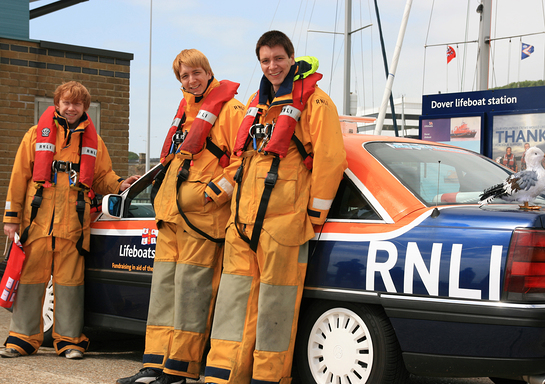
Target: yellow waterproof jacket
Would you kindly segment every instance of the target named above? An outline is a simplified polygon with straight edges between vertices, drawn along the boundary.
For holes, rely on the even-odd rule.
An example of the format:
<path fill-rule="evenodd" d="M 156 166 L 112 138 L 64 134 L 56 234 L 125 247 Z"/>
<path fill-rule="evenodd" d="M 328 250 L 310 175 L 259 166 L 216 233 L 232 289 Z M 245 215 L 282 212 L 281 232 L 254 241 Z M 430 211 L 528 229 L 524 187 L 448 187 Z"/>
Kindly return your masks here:
<path fill-rule="evenodd" d="M 295 128 L 295 134 L 305 147 L 306 152 L 314 155 L 312 172 L 304 166 L 303 159 L 293 140 L 290 143 L 287 156 L 280 160 L 278 179 L 272 191 L 264 220 L 263 228 L 281 245 L 294 246 L 303 244 L 314 236 L 313 224 L 323 224 L 335 195 L 344 171 L 347 166 L 346 156 L 337 109 L 330 97 L 317 86 L 315 91 L 309 98 Z M 236 210 L 238 205 L 238 225 L 254 224 L 264 188 L 264 181 L 271 167 L 273 156 L 260 153 L 252 149 L 251 143 L 248 149 L 237 162 L 244 161 L 244 170 L 239 203 L 233 197 L 230 224 L 235 221 Z M 276 121 L 284 106 L 292 101 L 292 94 L 288 93 L 264 104 L 258 104 L 258 108 L 264 109 L 260 124 L 271 124 Z M 249 98 L 248 107 L 255 95 Z"/>
<path fill-rule="evenodd" d="M 43 199 L 41 205 L 29 231 L 27 245 L 36 239 L 48 236 L 52 236 L 72 240 L 75 244 L 80 237 L 82 226 L 78 218 L 76 206 L 79 191 L 69 186 L 69 174 L 62 172 L 58 172 L 56 185 L 43 188 Z M 6 206 L 3 222 L 21 224 L 19 235 L 29 225 L 31 213 L 31 203 L 36 192 L 36 185 L 32 179 L 35 156 L 37 126 L 33 126 L 25 135 L 16 154 L 6 201 Z M 110 156 L 102 139 L 98 136 L 96 161 L 92 189 L 99 194 L 118 193 L 120 185 L 123 180 L 113 171 Z M 56 121 L 57 129 L 54 160 L 76 163 L 80 163 L 80 140 L 85 129 L 89 124 L 89 120 L 85 120 L 71 133 Z M 86 205 L 83 225 L 84 231 L 84 239 L 83 248 L 89 251 L 90 227 L 90 199 L 85 192 Z"/>
<path fill-rule="evenodd" d="M 232 171 L 230 167 L 224 168 L 220 166 L 218 158 L 205 148 L 196 155 L 185 153 L 178 153 L 171 161 L 162 184 L 155 198 L 154 205 L 157 222 L 163 221 L 174 223 L 181 226 L 189 233 L 196 237 L 203 237 L 189 227 L 178 211 L 176 200 L 180 205 L 181 209 L 191 223 L 206 234 L 217 239 L 224 238 L 226 224 L 230 214 L 230 205 L 226 203 L 231 199 L 234 184 Z M 222 150 L 232 153 L 237 130 L 244 116 L 244 105 L 233 98 L 224 104 L 209 134 L 212 142 Z M 184 97 L 187 103 L 185 110 L 186 119 L 183 130 L 191 131 L 191 126 L 210 91 L 221 84 L 214 78 L 202 98 L 197 102 L 194 94 L 184 91 Z M 192 160 L 188 179 L 182 183 L 178 192 L 176 188 L 176 181 L 179 169 L 186 158 Z M 208 202 L 205 197 L 205 192 L 214 201 Z"/>

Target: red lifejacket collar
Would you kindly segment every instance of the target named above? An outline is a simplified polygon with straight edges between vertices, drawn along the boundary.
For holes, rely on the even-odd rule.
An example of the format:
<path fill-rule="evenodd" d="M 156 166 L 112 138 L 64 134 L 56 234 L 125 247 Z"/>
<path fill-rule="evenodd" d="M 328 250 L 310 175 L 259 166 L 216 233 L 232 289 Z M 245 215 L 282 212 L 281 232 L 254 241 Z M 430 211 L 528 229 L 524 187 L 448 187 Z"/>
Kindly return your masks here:
<path fill-rule="evenodd" d="M 299 120 L 301 114 L 304 109 L 309 97 L 313 94 L 316 88 L 316 84 L 323 76 L 318 73 L 314 73 L 303 79 L 292 81 L 296 66 L 294 64 L 290 73 L 281 85 L 276 93 L 275 98 L 268 108 L 278 105 L 283 105 L 282 110 L 275 123 L 273 133 L 262 151 L 273 153 L 283 158 L 287 155 L 290 142 L 294 134 L 296 125 Z M 262 113 L 258 105 L 267 105 L 270 88 L 270 83 L 264 75 L 261 82 L 260 89 L 251 102 L 244 118 L 238 131 L 234 149 L 234 153 L 238 156 L 241 156 L 249 142 L 249 133 L 252 126 L 259 120 Z M 289 86 L 292 97 L 290 101 L 285 99 L 277 102 L 276 98 L 286 95 L 286 92 Z M 289 85 L 288 77 L 292 80 Z"/>
<path fill-rule="evenodd" d="M 240 84 L 226 80 L 222 80 L 217 87 L 213 88 L 205 97 L 203 103 L 184 140 L 179 148 L 173 148 L 173 143 L 172 139 L 179 127 L 184 115 L 187 102 L 185 98 L 181 100 L 174 120 L 163 145 L 161 155 L 161 163 L 164 165 L 170 161 L 174 153 L 185 152 L 192 154 L 196 154 L 202 151 L 205 145 L 206 139 L 218 116 L 224 104 L 235 96 L 238 88 Z"/>

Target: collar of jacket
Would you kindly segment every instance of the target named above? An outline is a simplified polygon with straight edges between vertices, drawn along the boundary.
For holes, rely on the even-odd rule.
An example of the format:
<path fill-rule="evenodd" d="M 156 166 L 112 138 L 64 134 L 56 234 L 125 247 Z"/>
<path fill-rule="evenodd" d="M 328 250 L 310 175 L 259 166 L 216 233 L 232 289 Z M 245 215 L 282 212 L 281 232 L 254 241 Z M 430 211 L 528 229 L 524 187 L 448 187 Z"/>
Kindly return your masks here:
<path fill-rule="evenodd" d="M 203 94 L 201 95 L 195 95 L 187 91 L 183 88 L 182 89 L 184 97 L 186 100 L 188 104 L 196 104 L 200 102 L 209 94 L 211 90 L 219 85 L 219 81 L 217 80 L 212 76 L 210 80 L 208 82 L 205 90 Z"/>
<path fill-rule="evenodd" d="M 70 132 L 71 131 L 69 125 L 68 120 L 67 122 L 66 118 L 59 114 L 58 110 L 55 110 L 54 120 L 58 123 L 58 126 L 63 127 L 65 130 L 65 135 L 66 137 L 66 132 Z M 78 124 L 78 125 L 72 132 L 77 132 L 84 131 L 86 126 L 88 125 L 88 116 L 86 112 L 84 112 Z"/>
<path fill-rule="evenodd" d="M 64 128 L 64 136 L 66 140 L 66 145 L 70 145 L 71 137 L 72 133 L 82 133 L 85 131 L 85 127 L 90 124 L 87 122 L 89 121 L 88 116 L 86 112 L 84 112 L 76 128 L 72 130 L 69 125 L 67 119 L 60 114 L 56 108 L 55 113 L 53 118 L 56 123 L 58 127 Z"/>
<path fill-rule="evenodd" d="M 275 99 L 276 98 L 291 94 L 293 89 L 293 85 L 295 74 L 297 73 L 298 67 L 296 62 L 290 69 L 288 74 L 280 86 L 278 90 L 275 95 Z M 260 85 L 259 94 L 259 105 L 266 105 L 268 101 L 272 85 L 265 75 L 263 75 Z M 292 101 L 287 101 L 290 103 Z"/>

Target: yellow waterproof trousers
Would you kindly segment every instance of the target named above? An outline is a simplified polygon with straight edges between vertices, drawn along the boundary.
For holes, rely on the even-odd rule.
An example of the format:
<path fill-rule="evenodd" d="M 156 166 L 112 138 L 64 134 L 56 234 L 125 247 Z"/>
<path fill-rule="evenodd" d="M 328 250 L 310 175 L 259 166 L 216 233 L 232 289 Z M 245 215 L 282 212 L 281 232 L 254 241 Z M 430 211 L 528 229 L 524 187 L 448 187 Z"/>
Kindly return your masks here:
<path fill-rule="evenodd" d="M 84 259 L 76 249 L 76 244 L 70 240 L 44 236 L 23 247 L 26 255 L 16 299 L 14 304 L 9 336 L 5 344 L 7 348 L 13 348 L 17 350 L 23 355 L 29 355 L 37 352 L 43 341 L 43 322 L 42 311 L 46 288 L 49 281 L 52 276 L 55 299 L 54 301 L 53 328 L 54 347 L 59 355 L 68 349 L 76 349 L 82 352 L 88 349 L 89 339 L 82 333 L 84 314 Z"/>
<path fill-rule="evenodd" d="M 207 383 L 258 384 L 269 384 L 276 383 L 287 384 L 291 382 L 291 372 L 298 317 L 303 290 L 308 256 L 308 245 L 296 246 L 281 246 L 263 230 L 256 253 L 251 251 L 248 244 L 241 238 L 232 224 L 227 230 L 223 272 L 220 287 L 211 339 L 211 349 L 209 353 L 205 373 Z M 245 234 L 250 237 L 253 226 L 246 226 Z"/>
<path fill-rule="evenodd" d="M 194 238 L 176 224 L 160 222 L 157 240 L 146 334 L 146 345 L 143 359 L 144 367 L 162 369 L 164 373 L 198 379 L 205 346 L 210 333 L 214 306 L 220 280 L 223 252 L 223 245 L 201 238 Z"/>

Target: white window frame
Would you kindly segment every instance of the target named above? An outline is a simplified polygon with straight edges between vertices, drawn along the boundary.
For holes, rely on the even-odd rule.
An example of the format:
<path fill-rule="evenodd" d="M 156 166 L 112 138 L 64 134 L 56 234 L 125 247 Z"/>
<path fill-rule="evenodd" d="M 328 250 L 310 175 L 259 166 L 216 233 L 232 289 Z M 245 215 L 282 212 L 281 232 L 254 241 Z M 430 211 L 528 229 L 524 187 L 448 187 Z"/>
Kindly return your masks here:
<path fill-rule="evenodd" d="M 53 98 L 39 97 L 35 97 L 34 121 L 34 125 L 38 124 L 39 118 L 45 111 L 49 106 L 53 106 L 54 102 Z M 87 112 L 93 123 L 95 127 L 98 134 L 100 134 L 100 103 L 96 102 L 91 102 L 89 109 Z"/>

